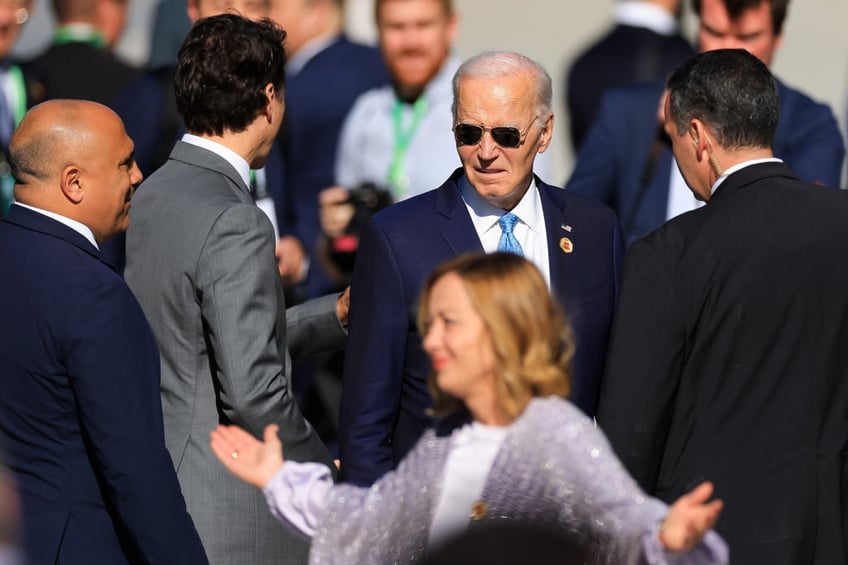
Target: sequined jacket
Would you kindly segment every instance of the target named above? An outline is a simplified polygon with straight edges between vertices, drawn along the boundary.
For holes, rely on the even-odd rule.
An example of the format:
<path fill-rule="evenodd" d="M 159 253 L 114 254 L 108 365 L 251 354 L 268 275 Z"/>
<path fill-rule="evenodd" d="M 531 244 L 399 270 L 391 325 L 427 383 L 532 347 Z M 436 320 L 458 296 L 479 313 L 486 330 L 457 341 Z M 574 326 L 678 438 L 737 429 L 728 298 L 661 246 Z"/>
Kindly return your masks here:
<path fill-rule="evenodd" d="M 469 512 L 472 529 L 509 520 L 553 525 L 591 545 L 592 552 L 603 563 L 726 563 L 726 546 L 718 535 L 710 531 L 701 544 L 685 555 L 666 556 L 657 540 L 657 527 L 667 510 L 666 504 L 645 495 L 620 464 L 602 433 L 573 405 L 558 398 L 534 399 L 509 429 L 486 482 L 481 500 Z M 310 557 L 311 564 L 350 563 L 363 564 L 416 563 L 425 557 L 428 529 L 442 487 L 443 472 L 453 440 L 430 429 L 396 469 L 368 489 L 345 484 L 334 487 L 325 500 L 313 541 Z"/>

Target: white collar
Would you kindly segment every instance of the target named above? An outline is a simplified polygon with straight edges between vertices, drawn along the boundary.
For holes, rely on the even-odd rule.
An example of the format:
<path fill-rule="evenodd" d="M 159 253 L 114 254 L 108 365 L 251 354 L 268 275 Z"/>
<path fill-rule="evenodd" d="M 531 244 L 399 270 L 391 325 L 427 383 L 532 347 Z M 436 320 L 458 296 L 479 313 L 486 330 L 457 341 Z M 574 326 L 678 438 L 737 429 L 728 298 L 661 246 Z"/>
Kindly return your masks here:
<path fill-rule="evenodd" d="M 495 226 L 506 211 L 494 205 L 478 194 L 465 175 L 458 180 L 462 197 L 466 204 L 473 211 L 472 220 L 478 233 L 484 233 Z M 534 231 L 540 231 L 542 215 L 541 204 L 534 176 L 527 190 L 517 205 L 509 211 L 518 217 L 520 221 Z"/>
<path fill-rule="evenodd" d="M 615 16 L 617 24 L 646 28 L 661 35 L 670 36 L 677 32 L 678 24 L 673 15 L 662 8 L 647 2 L 636 0 L 626 0 L 618 3 L 615 8 Z"/>
<path fill-rule="evenodd" d="M 232 150 L 219 143 L 206 138 L 187 133 L 182 136 L 182 141 L 201 148 L 205 149 L 214 153 L 222 158 L 232 165 L 237 172 L 244 183 L 245 188 L 250 188 L 250 167 L 246 160 L 238 154 Z"/>
<path fill-rule="evenodd" d="M 325 49 L 334 42 L 340 39 L 341 34 L 335 34 L 325 37 L 319 36 L 304 43 L 288 60 L 285 66 L 286 74 L 287 78 L 291 78 L 297 75 L 309 61 Z"/>
<path fill-rule="evenodd" d="M 72 219 L 56 213 L 21 203 L 16 201 L 13 204 L 43 215 L 48 217 L 72 229 L 84 237 L 99 251 L 99 247 L 90 228 L 82 223 Z"/>
<path fill-rule="evenodd" d="M 744 161 L 728 168 L 729 169 L 724 170 L 722 174 L 711 187 L 711 195 L 714 194 L 718 187 L 732 174 L 746 167 L 753 165 L 772 162 L 779 163 L 783 162 L 781 159 L 772 157 L 773 158 L 763 158 Z"/>

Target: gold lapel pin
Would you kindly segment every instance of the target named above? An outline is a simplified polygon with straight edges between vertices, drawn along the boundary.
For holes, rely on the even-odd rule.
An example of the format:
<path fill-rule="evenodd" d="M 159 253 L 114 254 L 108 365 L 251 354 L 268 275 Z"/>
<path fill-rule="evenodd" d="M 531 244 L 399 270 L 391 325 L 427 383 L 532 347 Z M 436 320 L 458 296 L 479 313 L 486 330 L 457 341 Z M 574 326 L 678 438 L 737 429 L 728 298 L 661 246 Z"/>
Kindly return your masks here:
<path fill-rule="evenodd" d="M 484 519 L 488 513 L 488 506 L 485 502 L 481 501 L 477 501 L 472 505 L 471 512 L 471 520 L 478 521 Z"/>
<path fill-rule="evenodd" d="M 564 253 L 569 254 L 573 252 L 573 243 L 568 237 L 564 237 L 560 239 L 560 248 Z"/>

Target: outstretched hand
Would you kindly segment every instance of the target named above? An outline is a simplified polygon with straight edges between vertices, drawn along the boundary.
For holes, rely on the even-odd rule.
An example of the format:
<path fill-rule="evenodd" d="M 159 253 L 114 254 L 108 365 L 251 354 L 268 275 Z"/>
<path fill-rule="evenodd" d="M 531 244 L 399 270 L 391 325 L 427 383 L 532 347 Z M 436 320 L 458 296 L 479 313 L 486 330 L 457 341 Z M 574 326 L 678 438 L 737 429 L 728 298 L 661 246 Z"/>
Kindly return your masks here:
<path fill-rule="evenodd" d="M 259 488 L 263 489 L 284 464 L 282 445 L 277 436 L 278 426 L 270 423 L 264 430 L 264 442 L 258 440 L 239 427 L 220 425 L 210 433 L 210 444 L 213 452 L 229 471 L 242 480 Z"/>
<path fill-rule="evenodd" d="M 721 500 L 707 501 L 713 493 L 713 485 L 709 482 L 703 482 L 689 493 L 682 496 L 669 508 L 659 533 L 659 540 L 666 549 L 672 551 L 686 551 L 700 543 L 707 531 L 715 524 L 722 509 L 723 504 Z"/>

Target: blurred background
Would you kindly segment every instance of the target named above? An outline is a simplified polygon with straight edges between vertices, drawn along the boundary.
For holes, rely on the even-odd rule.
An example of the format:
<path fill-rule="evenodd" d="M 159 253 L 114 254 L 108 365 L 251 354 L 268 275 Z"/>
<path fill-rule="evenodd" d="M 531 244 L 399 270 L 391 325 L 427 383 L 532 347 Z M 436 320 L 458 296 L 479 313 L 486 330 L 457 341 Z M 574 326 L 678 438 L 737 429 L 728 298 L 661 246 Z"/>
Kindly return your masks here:
<path fill-rule="evenodd" d="M 460 35 L 457 45 L 458 55 L 464 58 L 484 50 L 501 49 L 518 51 L 540 61 L 553 77 L 556 106 L 555 136 L 550 150 L 553 154 L 553 176 L 546 181 L 562 185 L 571 171 L 575 157 L 566 138 L 567 117 L 563 107 L 563 71 L 584 46 L 604 33 L 610 24 L 614 0 L 453 0 L 460 20 Z M 844 0 L 795 0 L 790 4 L 782 46 L 772 67 L 775 74 L 790 85 L 831 106 L 844 133 L 848 106 L 848 42 L 844 30 L 848 17 L 848 2 Z M 117 49 L 120 55 L 130 63 L 144 65 L 150 52 L 150 35 L 155 9 L 159 1 L 174 2 L 184 6 L 184 0 L 129 0 L 130 11 L 126 30 Z M 27 58 L 46 48 L 50 41 L 53 23 L 48 0 L 35 0 L 35 11 L 16 48 L 17 55 Z M 370 43 L 374 43 L 373 0 L 347 0 L 347 27 L 351 36 Z M 686 0 L 684 15 L 685 35 L 691 40 L 694 36 L 694 20 Z"/>

